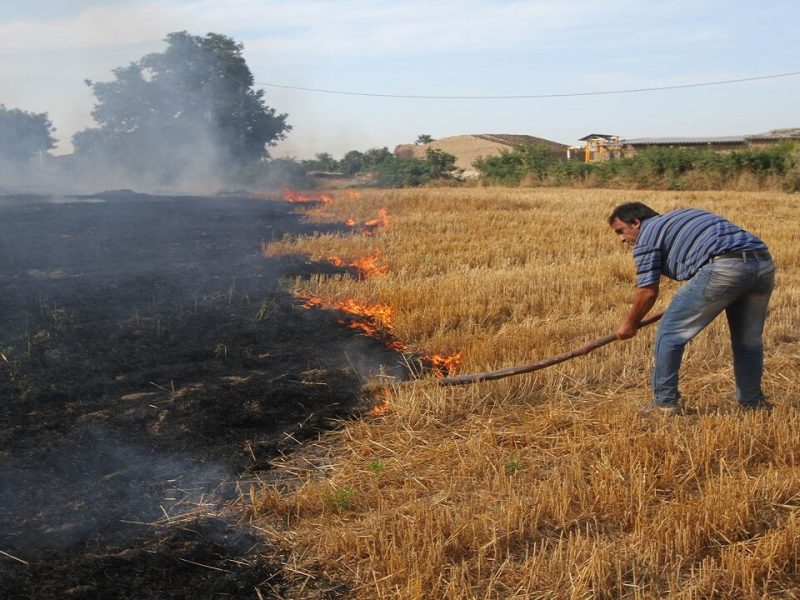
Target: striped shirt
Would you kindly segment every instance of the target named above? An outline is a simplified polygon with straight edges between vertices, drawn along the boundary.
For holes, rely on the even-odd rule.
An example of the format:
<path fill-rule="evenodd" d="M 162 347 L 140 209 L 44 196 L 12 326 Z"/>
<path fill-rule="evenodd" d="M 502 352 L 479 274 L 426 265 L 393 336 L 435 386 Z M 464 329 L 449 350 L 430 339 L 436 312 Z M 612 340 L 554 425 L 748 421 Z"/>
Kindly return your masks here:
<path fill-rule="evenodd" d="M 766 244 L 755 236 L 718 215 L 698 209 L 680 209 L 646 219 L 641 222 L 640 230 L 633 248 L 637 282 L 639 288 L 657 284 L 662 275 L 679 281 L 691 278 L 713 257 L 730 252 L 761 250 L 767 249 Z"/>

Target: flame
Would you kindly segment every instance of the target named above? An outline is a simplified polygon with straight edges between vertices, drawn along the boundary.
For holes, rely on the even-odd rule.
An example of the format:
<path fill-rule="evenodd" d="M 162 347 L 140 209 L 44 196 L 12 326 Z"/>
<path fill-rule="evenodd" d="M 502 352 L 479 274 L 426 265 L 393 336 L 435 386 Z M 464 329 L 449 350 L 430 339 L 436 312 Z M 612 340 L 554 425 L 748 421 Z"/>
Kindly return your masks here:
<path fill-rule="evenodd" d="M 462 352 L 459 351 L 455 354 L 450 356 L 436 355 L 425 357 L 431 364 L 434 375 L 439 378 L 444 378 L 452 374 L 455 374 L 460 368 L 462 360 Z"/>
<path fill-rule="evenodd" d="M 382 207 L 379 211 L 377 218 L 366 221 L 362 224 L 360 224 L 354 219 L 350 218 L 345 221 L 345 226 L 359 230 L 364 235 L 372 235 L 378 230 L 382 230 L 388 227 L 389 223 L 389 219 L 388 212 Z"/>
<path fill-rule="evenodd" d="M 288 187 L 283 187 L 283 196 L 286 201 L 293 203 L 300 203 L 302 204 L 315 203 L 319 202 L 325 204 L 331 202 L 333 199 L 332 195 L 328 193 L 319 193 L 315 195 L 302 194 L 295 191 Z"/>
<path fill-rule="evenodd" d="M 382 390 L 383 399 L 381 403 L 375 406 L 369 411 L 372 416 L 384 416 L 392 412 L 392 406 L 389 399 L 389 395 L 388 390 Z"/>
<path fill-rule="evenodd" d="M 338 300 L 325 299 L 305 293 L 296 294 L 304 300 L 303 308 L 309 308 L 316 307 L 337 309 L 350 315 L 350 319 L 339 319 L 340 323 L 352 329 L 360 331 L 366 335 L 382 340 L 389 349 L 404 353 L 409 351 L 408 344 L 394 336 L 394 329 L 392 321 L 392 308 L 383 304 L 365 304 L 359 303 L 352 299 Z M 461 365 L 462 352 L 451 355 L 417 355 L 421 363 L 430 368 L 434 375 L 440 379 L 456 373 Z"/>
<path fill-rule="evenodd" d="M 344 266 L 350 267 L 356 270 L 362 279 L 385 275 L 388 270 L 388 265 L 379 265 L 375 264 L 381 259 L 381 254 L 380 250 L 376 250 L 373 255 L 354 260 L 348 264 L 341 258 L 335 255 L 328 257 L 328 261 L 335 266 L 339 267 Z"/>
<path fill-rule="evenodd" d="M 398 339 L 394 339 L 387 342 L 386 345 L 389 348 L 398 352 L 405 352 L 408 348 L 407 344 Z"/>
<path fill-rule="evenodd" d="M 361 193 L 357 191 L 351 190 L 345 190 L 345 194 L 348 198 L 355 199 L 360 197 Z"/>
<path fill-rule="evenodd" d="M 373 255 L 359 259 L 357 259 L 351 263 L 351 266 L 357 269 L 362 278 L 366 279 L 366 278 L 385 275 L 388 269 L 388 265 L 379 265 L 375 264 L 381 259 L 381 254 L 380 250 L 376 250 Z"/>
<path fill-rule="evenodd" d="M 379 214 L 377 218 L 364 223 L 364 226 L 368 228 L 380 229 L 384 229 L 388 227 L 389 221 L 388 212 L 382 208 L 379 210 Z"/>
<path fill-rule="evenodd" d="M 335 308 L 355 318 L 348 320 L 340 319 L 340 323 L 374 337 L 382 337 L 391 336 L 393 327 L 391 320 L 392 311 L 391 307 L 381 304 L 361 304 L 352 299 L 338 300 L 329 300 L 301 293 L 300 298 L 305 298 L 304 308 L 320 307 L 327 308 Z"/>

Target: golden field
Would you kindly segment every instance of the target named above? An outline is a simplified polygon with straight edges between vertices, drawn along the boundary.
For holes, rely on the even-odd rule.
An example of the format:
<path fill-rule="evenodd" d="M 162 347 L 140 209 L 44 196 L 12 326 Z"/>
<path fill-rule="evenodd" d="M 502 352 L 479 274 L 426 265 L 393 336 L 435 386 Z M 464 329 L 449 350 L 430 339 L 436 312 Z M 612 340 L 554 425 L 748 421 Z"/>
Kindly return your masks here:
<path fill-rule="evenodd" d="M 533 374 L 461 387 L 439 387 L 429 378 L 388 391 L 389 413 L 351 421 L 275 466 L 281 477 L 250 492 L 245 502 L 249 520 L 264 531 L 266 541 L 287 551 L 286 575 L 296 581 L 297 597 L 324 597 L 322 580 L 342 583 L 351 598 L 800 598 L 800 342 L 800 207 L 795 196 L 763 193 L 474 188 L 377 191 L 338 195 L 309 219 L 369 221 L 385 208 L 390 224 L 368 236 L 351 233 L 275 241 L 264 248 L 268 254 L 300 253 L 323 263 L 335 255 L 347 263 L 379 251 L 385 274 L 365 279 L 346 274 L 294 281 L 294 293 L 391 307 L 392 334 L 416 354 L 462 354 L 461 373 L 492 370 L 547 358 L 614 331 L 628 309 L 634 290 L 633 261 L 606 223 L 606 216 L 617 203 L 640 199 L 660 212 L 691 205 L 721 213 L 767 241 L 779 272 L 765 332 L 765 392 L 776 407 L 771 414 L 740 412 L 735 404 L 727 326 L 721 317 L 687 347 L 681 383 L 687 415 L 670 419 L 644 420 L 637 412 L 650 398 L 648 380 L 655 327 L 643 328 L 636 337 Z M 656 310 L 664 309 L 678 284 L 664 282 Z"/>

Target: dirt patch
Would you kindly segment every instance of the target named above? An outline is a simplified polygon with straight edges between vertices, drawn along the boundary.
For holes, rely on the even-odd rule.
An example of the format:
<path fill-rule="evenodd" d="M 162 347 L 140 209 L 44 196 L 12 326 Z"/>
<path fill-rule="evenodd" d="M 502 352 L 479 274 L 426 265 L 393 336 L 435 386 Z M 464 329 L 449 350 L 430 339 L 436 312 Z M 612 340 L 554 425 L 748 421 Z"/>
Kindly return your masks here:
<path fill-rule="evenodd" d="M 358 391 L 366 373 L 397 364 L 398 358 L 375 342 L 342 327 L 333 312 L 304 310 L 285 290 L 284 279 L 336 270 L 329 265 L 311 264 L 302 257 L 264 257 L 260 249 L 266 240 L 338 228 L 305 222 L 303 213 L 285 202 L 236 198 L 158 197 L 122 192 L 81 198 L 0 197 L 0 451 L 0 586 L 6 598 L 171 598 L 277 597 L 285 587 L 280 573 L 281 551 L 262 547 L 247 527 L 226 521 L 224 508 L 250 480 L 269 470 L 269 461 L 362 410 Z M 309 597 L 341 597 L 342 587 L 321 577 Z"/>

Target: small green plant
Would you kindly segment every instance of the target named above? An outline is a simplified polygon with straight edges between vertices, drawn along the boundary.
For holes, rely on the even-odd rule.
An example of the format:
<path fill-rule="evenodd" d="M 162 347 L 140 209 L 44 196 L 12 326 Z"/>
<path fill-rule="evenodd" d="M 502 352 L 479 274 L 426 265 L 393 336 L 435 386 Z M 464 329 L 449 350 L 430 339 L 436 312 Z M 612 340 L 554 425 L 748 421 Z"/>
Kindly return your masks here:
<path fill-rule="evenodd" d="M 323 496 L 323 500 L 326 505 L 340 513 L 352 509 L 352 500 L 355 492 L 350 485 L 340 490 L 336 490 L 333 494 L 328 494 Z"/>
<path fill-rule="evenodd" d="M 226 345 L 222 343 L 217 343 L 214 348 L 214 355 L 218 360 L 222 360 L 227 358 L 228 350 Z"/>
<path fill-rule="evenodd" d="M 523 464 L 518 457 L 512 457 L 505 462 L 503 466 L 507 474 L 511 475 L 515 473 L 523 468 Z"/>
<path fill-rule="evenodd" d="M 385 463 L 379 459 L 374 459 L 367 464 L 367 469 L 374 474 L 377 475 L 385 468 Z"/>
<path fill-rule="evenodd" d="M 276 310 L 276 304 L 274 300 L 270 298 L 266 298 L 262 303 L 254 318 L 255 321 L 262 321 L 266 319 L 271 314 Z"/>

